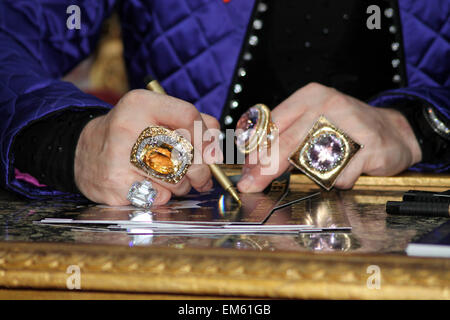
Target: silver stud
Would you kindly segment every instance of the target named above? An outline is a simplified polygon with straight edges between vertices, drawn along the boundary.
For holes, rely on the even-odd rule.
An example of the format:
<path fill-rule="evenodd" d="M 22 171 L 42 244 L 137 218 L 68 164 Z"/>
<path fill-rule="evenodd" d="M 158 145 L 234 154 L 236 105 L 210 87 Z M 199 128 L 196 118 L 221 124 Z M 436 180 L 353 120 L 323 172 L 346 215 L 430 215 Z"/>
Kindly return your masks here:
<path fill-rule="evenodd" d="M 267 11 L 267 4 L 260 2 L 262 3 L 259 3 L 257 8 L 258 12 L 263 12 Z"/>
<path fill-rule="evenodd" d="M 240 93 L 242 90 L 242 86 L 239 84 L 235 84 L 234 87 L 233 92 L 236 94 Z"/>
<path fill-rule="evenodd" d="M 392 51 L 397 51 L 399 48 L 400 44 L 397 42 L 395 42 L 391 44 L 391 47 Z"/>
<path fill-rule="evenodd" d="M 260 30 L 262 28 L 263 24 L 261 20 L 257 19 L 255 20 L 254 20 L 253 24 L 253 28 L 256 30 Z"/>
<path fill-rule="evenodd" d="M 224 140 L 226 135 L 224 134 L 226 133 L 221 132 L 219 135 L 219 140 Z"/>
<path fill-rule="evenodd" d="M 324 33 L 322 34 L 326 34 L 325 35 L 329 33 L 329 29 L 327 28 L 323 28 L 322 32 Z"/>
<path fill-rule="evenodd" d="M 401 80 L 401 76 L 397 74 L 395 74 L 392 79 L 393 82 L 395 83 L 399 83 Z"/>
<path fill-rule="evenodd" d="M 394 13 L 394 10 L 392 8 L 389 8 L 385 9 L 384 13 L 387 18 L 392 18 Z"/>
<path fill-rule="evenodd" d="M 259 40 L 257 36 L 253 35 L 251 37 L 250 35 L 249 41 L 248 41 L 251 46 L 256 46 L 258 44 L 258 40 Z"/>
<path fill-rule="evenodd" d="M 246 75 L 246 71 L 245 69 L 241 67 L 241 68 L 238 69 L 238 75 L 241 77 L 245 77 Z"/>
<path fill-rule="evenodd" d="M 389 32 L 393 34 L 394 34 L 398 31 L 397 30 L 396 26 L 393 25 L 389 27 Z"/>
<path fill-rule="evenodd" d="M 228 115 L 228 117 L 227 115 L 224 119 L 224 123 L 227 125 L 229 125 L 233 123 L 233 119 L 232 117 Z"/>
<path fill-rule="evenodd" d="M 304 45 L 306 48 L 310 48 L 311 46 L 311 42 L 307 41 L 304 43 Z"/>
<path fill-rule="evenodd" d="M 398 59 L 393 59 L 391 63 L 392 63 L 393 68 L 397 68 L 399 66 L 400 62 L 400 60 Z"/>
<path fill-rule="evenodd" d="M 230 108 L 232 109 L 236 109 L 239 105 L 238 101 L 234 100 L 233 99 L 230 103 Z"/>
<path fill-rule="evenodd" d="M 246 52 L 245 54 L 244 52 L 243 58 L 244 60 L 249 61 L 252 59 L 252 54 L 250 52 Z"/>

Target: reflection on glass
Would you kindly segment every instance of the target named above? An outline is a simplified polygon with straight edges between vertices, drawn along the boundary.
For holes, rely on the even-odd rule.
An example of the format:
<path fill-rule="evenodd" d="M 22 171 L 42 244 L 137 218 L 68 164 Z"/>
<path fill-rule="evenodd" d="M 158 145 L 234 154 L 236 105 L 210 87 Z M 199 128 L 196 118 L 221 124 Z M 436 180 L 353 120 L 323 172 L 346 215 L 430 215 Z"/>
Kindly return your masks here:
<path fill-rule="evenodd" d="M 309 234 L 305 233 L 301 234 L 297 237 L 297 242 L 303 247 L 310 250 L 317 251 L 348 251 L 351 247 L 351 239 L 348 233 L 325 233 Z"/>

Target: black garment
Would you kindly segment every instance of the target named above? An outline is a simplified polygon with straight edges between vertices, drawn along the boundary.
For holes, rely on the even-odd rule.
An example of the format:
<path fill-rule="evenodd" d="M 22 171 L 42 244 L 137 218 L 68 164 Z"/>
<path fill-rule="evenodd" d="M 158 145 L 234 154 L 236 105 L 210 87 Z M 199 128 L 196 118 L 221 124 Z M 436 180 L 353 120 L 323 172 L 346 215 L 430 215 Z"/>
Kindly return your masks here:
<path fill-rule="evenodd" d="M 331 0 L 305 1 L 287 0 L 285 1 L 257 1 L 248 29 L 247 41 L 243 44 L 241 56 L 221 119 L 222 129 L 234 129 L 239 118 L 249 107 L 262 102 L 272 109 L 297 90 L 311 82 L 318 82 L 366 102 L 384 90 L 407 86 L 402 46 L 395 47 L 395 43 L 402 43 L 400 18 L 396 0 L 351 0 L 335 1 Z M 423 156 L 422 161 L 431 163 L 450 158 L 448 141 L 435 133 L 423 116 L 424 106 L 422 102 L 412 100 L 406 105 L 390 107 L 401 111 L 408 120 L 419 142 Z M 381 15 L 381 29 L 368 29 L 367 24 L 368 15 L 367 8 L 372 5 L 379 6 Z M 259 10 L 259 4 L 267 4 L 267 10 Z M 235 90 L 237 84 L 239 90 Z"/>
<path fill-rule="evenodd" d="M 17 135 L 13 143 L 12 152 L 14 160 L 14 167 L 25 173 L 28 173 L 37 178 L 40 183 L 50 186 L 58 190 L 73 193 L 79 193 L 74 180 L 74 162 L 77 143 L 82 130 L 87 123 L 95 117 L 105 114 L 108 110 L 101 108 L 79 109 L 74 108 L 52 114 L 30 124 Z"/>

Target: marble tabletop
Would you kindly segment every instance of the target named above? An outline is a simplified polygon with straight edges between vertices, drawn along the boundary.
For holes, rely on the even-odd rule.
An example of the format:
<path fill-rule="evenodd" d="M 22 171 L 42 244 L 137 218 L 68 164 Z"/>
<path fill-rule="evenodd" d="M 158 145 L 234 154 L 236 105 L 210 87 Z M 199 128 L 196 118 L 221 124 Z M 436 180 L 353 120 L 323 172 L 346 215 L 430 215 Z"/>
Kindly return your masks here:
<path fill-rule="evenodd" d="M 91 244 L 103 244 L 123 246 L 152 246 L 182 248 L 231 248 L 243 250 L 296 251 L 378 253 L 404 255 L 407 244 L 432 230 L 449 219 L 443 218 L 388 216 L 385 211 L 385 203 L 389 200 L 401 200 L 402 191 L 360 190 L 321 192 L 321 196 L 311 209 L 305 202 L 299 202 L 288 207 L 272 218 L 276 219 L 284 214 L 312 224 L 328 223 L 338 216 L 345 216 L 352 228 L 350 232 L 337 231 L 320 233 L 304 233 L 296 235 L 228 235 L 206 236 L 173 236 L 129 235 L 125 232 L 106 232 L 68 227 L 41 225 L 34 223 L 44 218 L 64 217 L 68 212 L 85 207 L 90 204 L 64 201 L 28 201 L 4 190 L 0 190 L 0 241 L 15 242 L 46 242 Z M 297 199 L 311 191 L 290 191 L 283 201 L 287 202 Z"/>

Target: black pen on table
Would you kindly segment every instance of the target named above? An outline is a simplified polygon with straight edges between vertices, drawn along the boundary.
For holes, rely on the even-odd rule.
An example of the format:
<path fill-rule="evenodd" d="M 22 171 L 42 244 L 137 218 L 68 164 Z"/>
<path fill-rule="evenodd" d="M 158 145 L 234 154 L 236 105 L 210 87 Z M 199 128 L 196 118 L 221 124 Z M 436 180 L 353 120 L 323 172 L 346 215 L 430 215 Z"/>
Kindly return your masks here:
<path fill-rule="evenodd" d="M 386 204 L 386 211 L 388 214 L 395 215 L 422 216 L 437 217 L 450 217 L 450 190 L 441 193 L 437 192 L 410 190 L 403 195 L 403 201 L 388 201 Z"/>
<path fill-rule="evenodd" d="M 215 178 L 225 191 L 227 191 L 240 206 L 242 203 L 232 183 L 227 176 L 221 169 L 218 165 L 214 164 L 209 164 L 209 167 L 212 173 Z M 147 76 L 145 81 L 146 83 L 146 87 L 148 90 L 163 94 L 167 94 L 163 88 L 158 81 L 154 79 L 150 76 Z"/>

